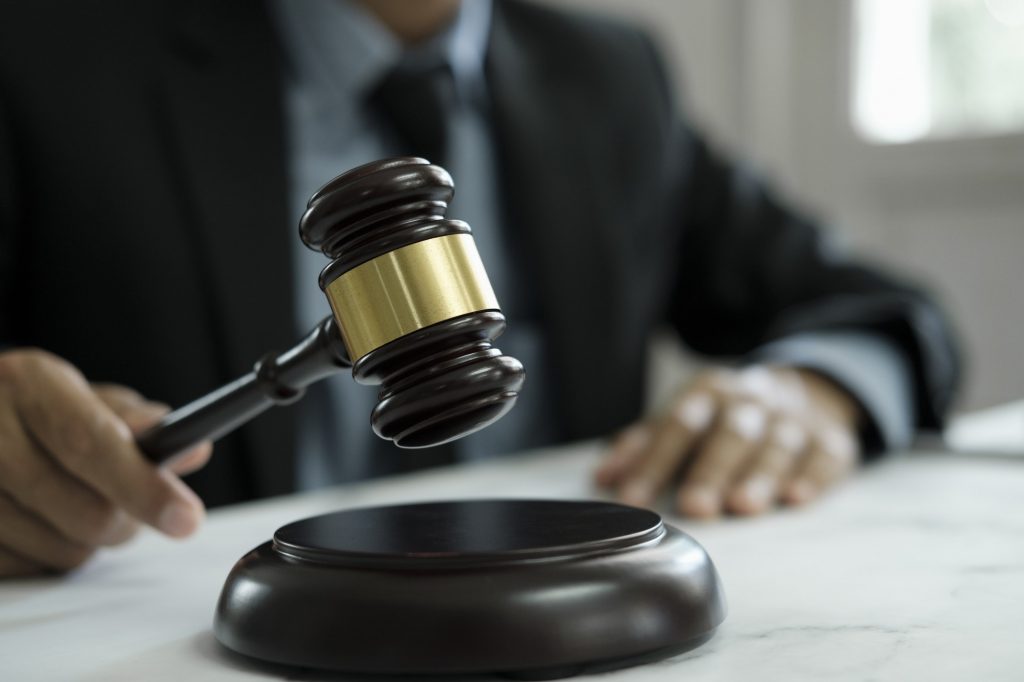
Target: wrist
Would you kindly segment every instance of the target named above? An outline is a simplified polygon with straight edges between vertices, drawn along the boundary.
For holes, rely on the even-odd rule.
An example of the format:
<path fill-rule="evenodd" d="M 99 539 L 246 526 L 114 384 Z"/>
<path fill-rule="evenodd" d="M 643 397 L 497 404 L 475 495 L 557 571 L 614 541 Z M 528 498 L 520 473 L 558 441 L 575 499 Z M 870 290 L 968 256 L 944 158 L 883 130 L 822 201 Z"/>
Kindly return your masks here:
<path fill-rule="evenodd" d="M 858 430 L 864 422 L 866 415 L 863 407 L 857 399 L 846 389 L 830 377 L 815 370 L 803 368 L 795 368 L 791 370 L 796 374 L 812 406 L 853 430 Z"/>

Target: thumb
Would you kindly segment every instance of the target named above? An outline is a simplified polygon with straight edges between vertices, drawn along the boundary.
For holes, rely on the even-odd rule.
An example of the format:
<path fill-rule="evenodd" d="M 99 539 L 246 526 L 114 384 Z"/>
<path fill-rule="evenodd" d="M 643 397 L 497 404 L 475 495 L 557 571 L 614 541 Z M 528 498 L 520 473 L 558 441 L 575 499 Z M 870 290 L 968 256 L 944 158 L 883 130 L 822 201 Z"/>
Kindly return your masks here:
<path fill-rule="evenodd" d="M 163 403 L 147 400 L 139 393 L 129 388 L 113 384 L 94 384 L 93 389 L 98 397 L 128 426 L 133 435 L 138 435 L 156 424 L 170 411 L 170 407 Z M 179 475 L 185 475 L 201 468 L 207 463 L 212 453 L 212 442 L 202 441 L 174 460 L 167 469 Z"/>
<path fill-rule="evenodd" d="M 92 389 L 100 400 L 105 404 L 123 421 L 128 425 L 132 433 L 136 435 L 158 422 L 171 409 L 166 404 L 147 400 L 140 394 L 132 389 L 123 386 L 112 384 L 93 384 Z"/>

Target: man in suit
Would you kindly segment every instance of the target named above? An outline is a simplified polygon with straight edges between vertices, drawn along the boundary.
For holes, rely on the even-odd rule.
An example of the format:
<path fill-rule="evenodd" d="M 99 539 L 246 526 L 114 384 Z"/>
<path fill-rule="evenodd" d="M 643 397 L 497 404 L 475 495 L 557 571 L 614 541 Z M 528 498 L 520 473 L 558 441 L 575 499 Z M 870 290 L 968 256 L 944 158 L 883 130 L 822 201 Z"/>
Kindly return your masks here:
<path fill-rule="evenodd" d="M 341 0 L 203 3 L 155 0 L 115 6 L 53 2 L 10 5 L 0 12 L 0 347 L 0 524 L 0 576 L 77 566 L 99 547 L 125 541 L 142 521 L 178 537 L 194 532 L 207 505 L 621 431 L 596 476 L 629 503 L 650 504 L 665 489 L 675 489 L 674 508 L 689 514 L 760 513 L 781 502 L 805 503 L 842 478 L 865 455 L 904 444 L 917 428 L 939 428 L 954 395 L 958 367 L 950 333 L 939 311 L 916 288 L 849 260 L 816 226 L 789 209 L 755 179 L 717 156 L 679 112 L 653 45 L 634 28 L 510 0 Z M 410 455 L 371 441 L 365 419 L 374 398 L 345 378 L 321 388 L 298 408 L 271 412 L 217 446 L 201 443 L 171 471 L 154 469 L 140 457 L 131 437 L 166 411 L 242 373 L 268 349 L 289 346 L 298 332 L 328 312 L 314 284 L 319 263 L 289 231 L 311 191 L 331 175 L 377 156 L 422 153 L 451 167 L 459 190 L 450 215 L 470 221 L 510 323 L 502 348 L 525 361 L 530 377 L 519 406 L 497 425 L 449 449 Z M 640 422 L 645 352 L 652 330 L 667 324 L 693 349 L 732 364 L 697 377 L 659 416 Z"/>

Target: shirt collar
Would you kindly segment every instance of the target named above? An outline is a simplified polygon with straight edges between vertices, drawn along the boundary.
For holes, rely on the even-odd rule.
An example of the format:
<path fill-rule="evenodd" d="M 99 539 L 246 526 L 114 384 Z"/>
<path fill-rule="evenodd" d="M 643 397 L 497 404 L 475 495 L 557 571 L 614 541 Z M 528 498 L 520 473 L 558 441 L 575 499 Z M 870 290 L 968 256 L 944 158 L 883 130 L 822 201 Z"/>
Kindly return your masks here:
<path fill-rule="evenodd" d="M 489 35 L 492 9 L 490 0 L 463 0 L 452 23 L 439 34 L 419 45 L 407 48 L 379 21 L 354 0 L 278 0 L 272 4 L 273 15 L 277 22 L 296 78 L 301 81 L 310 81 L 314 87 L 327 89 L 345 100 L 361 99 L 391 69 L 399 65 L 409 68 L 428 68 L 447 63 L 452 70 L 459 97 L 468 97 L 480 92 L 484 82 L 484 62 Z"/>

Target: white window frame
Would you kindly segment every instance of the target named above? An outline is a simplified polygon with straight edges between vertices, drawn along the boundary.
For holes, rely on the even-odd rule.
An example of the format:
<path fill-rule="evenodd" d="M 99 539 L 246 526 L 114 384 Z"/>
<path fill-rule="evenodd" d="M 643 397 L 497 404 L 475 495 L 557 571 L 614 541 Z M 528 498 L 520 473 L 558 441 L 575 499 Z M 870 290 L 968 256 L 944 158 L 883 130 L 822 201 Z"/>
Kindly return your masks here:
<path fill-rule="evenodd" d="M 855 0 L 746 0 L 746 72 L 754 85 L 752 100 L 746 108 L 747 145 L 756 156 L 773 161 L 781 175 L 811 188 L 813 194 L 833 194 L 828 185 L 854 183 L 866 191 L 956 192 L 958 184 L 977 186 L 980 178 L 991 184 L 992 191 L 1024 192 L 1024 133 L 952 138 L 927 138 L 901 143 L 878 143 L 865 139 L 855 128 L 852 112 L 854 74 Z M 815 55 L 814 63 L 807 63 L 804 55 Z"/>

